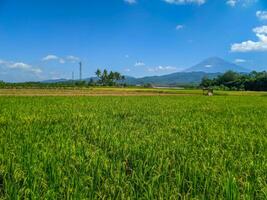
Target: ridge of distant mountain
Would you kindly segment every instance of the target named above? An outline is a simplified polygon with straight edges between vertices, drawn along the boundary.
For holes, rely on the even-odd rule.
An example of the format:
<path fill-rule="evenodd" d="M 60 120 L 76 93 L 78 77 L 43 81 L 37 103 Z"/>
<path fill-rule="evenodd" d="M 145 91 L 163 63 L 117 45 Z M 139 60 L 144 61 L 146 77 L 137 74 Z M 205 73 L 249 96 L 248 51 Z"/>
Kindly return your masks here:
<path fill-rule="evenodd" d="M 195 65 L 185 70 L 184 72 L 196 72 L 215 73 L 223 73 L 230 70 L 237 72 L 249 72 L 251 71 L 247 69 L 238 65 L 224 60 L 224 59 L 217 57 L 210 57 Z"/>
<path fill-rule="evenodd" d="M 150 83 L 151 84 L 159 86 L 171 86 L 178 85 L 195 84 L 199 84 L 204 76 L 211 78 L 213 78 L 217 77 L 220 73 L 214 73 L 196 72 L 177 72 L 171 74 L 159 76 L 154 76 L 139 78 L 135 78 L 131 77 L 129 78 L 127 77 L 125 81 L 127 84 L 132 85 L 141 85 Z"/>
<path fill-rule="evenodd" d="M 43 83 L 56 83 L 67 82 L 70 80 L 66 79 L 52 79 L 48 80 L 40 81 Z"/>
<path fill-rule="evenodd" d="M 213 78 L 217 77 L 220 73 L 215 73 L 195 72 L 176 72 L 178 73 L 167 74 L 169 75 L 155 76 L 151 76 L 139 78 L 132 77 L 130 76 L 126 76 L 124 81 L 122 82 L 131 85 L 137 85 L 152 84 L 156 86 L 173 86 L 178 85 L 195 84 L 199 84 L 204 76 L 211 78 Z M 56 83 L 65 82 L 69 82 L 72 80 L 62 79 L 56 79 L 54 80 L 50 80 L 42 81 L 42 83 Z M 86 78 L 88 79 L 83 79 L 88 82 L 91 78 Z M 92 77 L 95 82 L 97 79 L 96 77 Z"/>
<path fill-rule="evenodd" d="M 178 72 L 170 74 L 158 76 L 150 76 L 139 78 L 128 76 L 124 77 L 126 78 L 124 82 L 129 85 L 143 85 L 149 83 L 158 86 L 165 86 L 193 84 L 199 84 L 203 77 L 214 78 L 223 73 L 229 70 L 236 71 L 236 72 L 247 73 L 251 71 L 247 69 L 233 63 L 229 62 L 217 57 L 212 57 L 207 59 L 206 59 L 198 64 L 182 72 Z M 59 79 L 55 80 L 51 80 L 43 81 L 43 83 L 51 83 L 68 82 L 72 80 L 65 79 Z M 89 78 L 83 80 L 88 81 L 91 79 L 97 80 L 96 76 Z"/>

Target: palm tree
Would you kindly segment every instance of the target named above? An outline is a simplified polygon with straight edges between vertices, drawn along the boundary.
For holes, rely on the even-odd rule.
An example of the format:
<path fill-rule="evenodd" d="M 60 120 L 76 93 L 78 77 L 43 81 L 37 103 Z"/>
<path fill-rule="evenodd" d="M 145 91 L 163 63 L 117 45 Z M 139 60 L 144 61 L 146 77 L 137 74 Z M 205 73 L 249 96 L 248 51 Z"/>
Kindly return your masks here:
<path fill-rule="evenodd" d="M 100 69 L 97 69 L 97 71 L 95 73 L 98 78 L 98 83 L 101 84 L 102 82 L 102 73 Z"/>
<path fill-rule="evenodd" d="M 108 76 L 108 85 L 112 86 L 113 84 L 114 86 L 114 82 L 116 71 L 115 73 L 112 71 L 111 70 Z"/>
<path fill-rule="evenodd" d="M 105 69 L 104 69 L 101 77 L 102 83 L 105 85 L 107 85 L 109 77 L 108 76 L 108 71 Z"/>
<path fill-rule="evenodd" d="M 100 69 L 97 69 L 97 71 L 95 73 L 99 80 L 98 82 L 101 84 L 106 85 L 111 85 L 109 86 L 116 85 L 116 82 L 121 80 L 125 80 L 125 77 L 120 74 L 121 73 L 110 71 L 109 73 L 105 68 L 102 73 Z"/>
<path fill-rule="evenodd" d="M 95 73 L 98 78 L 100 78 L 102 73 L 100 69 L 97 69 L 97 71 Z"/>
<path fill-rule="evenodd" d="M 121 80 L 121 74 L 117 72 L 115 72 L 114 75 L 114 79 L 117 81 Z"/>

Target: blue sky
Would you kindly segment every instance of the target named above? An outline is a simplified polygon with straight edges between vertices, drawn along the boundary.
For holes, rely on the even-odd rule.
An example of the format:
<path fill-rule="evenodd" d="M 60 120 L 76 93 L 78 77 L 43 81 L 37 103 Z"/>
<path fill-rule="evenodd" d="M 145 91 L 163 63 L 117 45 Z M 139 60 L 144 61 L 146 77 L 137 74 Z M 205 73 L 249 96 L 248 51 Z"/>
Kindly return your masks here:
<path fill-rule="evenodd" d="M 70 78 L 73 70 L 78 79 L 78 61 L 82 60 L 84 67 L 83 77 L 93 76 L 97 68 L 118 71 L 124 74 L 138 77 L 145 76 L 166 74 L 180 71 L 197 63 L 208 57 L 217 56 L 236 63 L 248 68 L 258 70 L 267 70 L 267 0 L 261 0 L 22 0 L 0 0 L 0 80 L 9 81 L 32 81 L 61 78 Z"/>

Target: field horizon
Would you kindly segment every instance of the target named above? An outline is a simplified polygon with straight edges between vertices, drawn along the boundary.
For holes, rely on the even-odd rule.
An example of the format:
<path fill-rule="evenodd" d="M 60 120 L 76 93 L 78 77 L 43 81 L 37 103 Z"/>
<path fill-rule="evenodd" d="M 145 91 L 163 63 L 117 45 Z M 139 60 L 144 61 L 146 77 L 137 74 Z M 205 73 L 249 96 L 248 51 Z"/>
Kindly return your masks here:
<path fill-rule="evenodd" d="M 0 89 L 0 96 L 64 96 L 68 97 L 75 96 L 203 96 L 203 89 L 185 89 L 163 88 L 152 88 L 130 87 L 125 88 L 121 87 L 82 87 L 50 88 L 25 88 L 10 88 Z M 267 92 L 263 91 L 229 91 L 215 90 L 214 93 L 215 96 L 267 96 Z"/>

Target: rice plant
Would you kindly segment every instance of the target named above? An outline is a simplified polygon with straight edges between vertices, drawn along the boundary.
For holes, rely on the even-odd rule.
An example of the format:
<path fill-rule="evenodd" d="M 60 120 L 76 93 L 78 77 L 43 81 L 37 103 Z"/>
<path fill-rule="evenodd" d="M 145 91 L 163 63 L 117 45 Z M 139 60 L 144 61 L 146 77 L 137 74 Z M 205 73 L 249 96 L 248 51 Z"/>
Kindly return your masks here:
<path fill-rule="evenodd" d="M 148 97 L 0 97 L 0 198 L 5 199 L 267 199 L 267 101 L 266 97 L 243 96 L 239 97 L 228 96 L 202 97 L 198 96 L 176 97 L 167 96 L 163 97 Z"/>

